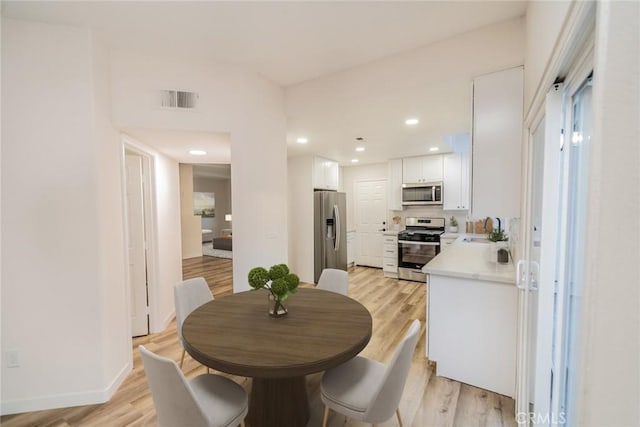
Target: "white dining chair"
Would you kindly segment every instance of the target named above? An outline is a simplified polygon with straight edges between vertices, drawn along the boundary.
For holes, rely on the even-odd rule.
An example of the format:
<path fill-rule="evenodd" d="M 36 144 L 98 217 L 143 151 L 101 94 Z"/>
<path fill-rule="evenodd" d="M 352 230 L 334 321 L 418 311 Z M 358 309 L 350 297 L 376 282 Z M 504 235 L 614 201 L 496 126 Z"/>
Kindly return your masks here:
<path fill-rule="evenodd" d="M 200 426 L 219 427 L 244 426 L 244 418 L 248 411 L 248 397 L 246 391 L 239 385 L 228 378 L 212 374 L 203 374 L 189 380 L 184 375 L 181 370 L 173 360 L 156 355 L 141 345 L 139 349 L 159 422 L 159 426 Z"/>
<path fill-rule="evenodd" d="M 364 357 L 358 356 L 339 366 L 326 371 L 321 382 L 321 399 L 325 405 L 322 427 L 326 427 L 329 408 L 348 417 L 375 425 L 390 419 L 396 413 L 400 427 L 402 427 L 402 422 L 398 408 L 415 348 L 417 343 L 420 324 L 419 320 L 414 320 L 405 336 L 397 348 L 391 362 L 387 365 Z"/>
<path fill-rule="evenodd" d="M 185 355 L 184 342 L 182 334 L 182 325 L 189 314 L 197 308 L 206 303 L 214 299 L 214 298 L 205 279 L 201 277 L 197 277 L 179 282 L 175 287 L 174 292 L 174 296 L 176 315 L 176 323 L 178 336 L 183 349 L 180 364 L 181 369 L 183 366 Z"/>
<path fill-rule="evenodd" d="M 348 296 L 348 290 L 349 286 L 348 281 L 348 273 L 343 270 L 327 268 L 323 270 L 317 284 L 316 288 L 319 289 L 335 292 Z"/>

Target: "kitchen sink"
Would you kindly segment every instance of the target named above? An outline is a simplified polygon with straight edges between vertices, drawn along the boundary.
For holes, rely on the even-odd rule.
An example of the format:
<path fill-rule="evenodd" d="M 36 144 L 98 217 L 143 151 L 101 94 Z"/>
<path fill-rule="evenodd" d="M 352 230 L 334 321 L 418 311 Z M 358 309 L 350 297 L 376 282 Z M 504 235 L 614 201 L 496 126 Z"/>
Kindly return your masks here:
<path fill-rule="evenodd" d="M 468 237 L 463 240 L 464 242 L 473 243 L 491 243 L 491 241 L 490 240 L 486 238 L 476 237 Z"/>

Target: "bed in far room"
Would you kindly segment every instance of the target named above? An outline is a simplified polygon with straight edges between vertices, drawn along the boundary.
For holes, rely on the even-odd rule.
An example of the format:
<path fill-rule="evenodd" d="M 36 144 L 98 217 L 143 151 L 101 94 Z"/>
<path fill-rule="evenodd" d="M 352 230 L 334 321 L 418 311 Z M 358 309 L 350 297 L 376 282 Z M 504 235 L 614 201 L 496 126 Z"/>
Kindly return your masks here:
<path fill-rule="evenodd" d="M 202 241 L 203 243 L 212 241 L 213 239 L 213 230 L 205 228 L 203 228 L 202 230 L 201 228 L 202 237 Z"/>

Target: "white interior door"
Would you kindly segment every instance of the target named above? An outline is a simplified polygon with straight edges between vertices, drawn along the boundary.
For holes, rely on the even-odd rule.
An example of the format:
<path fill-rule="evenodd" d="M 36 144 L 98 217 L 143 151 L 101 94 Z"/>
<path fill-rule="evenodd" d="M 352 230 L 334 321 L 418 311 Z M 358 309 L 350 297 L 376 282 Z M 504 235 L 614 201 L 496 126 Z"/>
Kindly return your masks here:
<path fill-rule="evenodd" d="M 356 181 L 354 188 L 356 238 L 357 246 L 355 261 L 357 265 L 361 265 L 382 268 L 383 242 L 383 236 L 382 231 L 386 226 L 386 209 L 387 205 L 386 194 L 386 180 L 377 180 L 373 181 Z"/>
<path fill-rule="evenodd" d="M 127 232 L 128 249 L 127 253 L 128 263 L 128 284 L 130 292 L 131 324 L 132 336 L 148 335 L 149 331 L 147 281 L 147 272 L 145 242 L 144 200 L 143 169 L 142 156 L 127 154 L 125 158 L 126 174 Z"/>

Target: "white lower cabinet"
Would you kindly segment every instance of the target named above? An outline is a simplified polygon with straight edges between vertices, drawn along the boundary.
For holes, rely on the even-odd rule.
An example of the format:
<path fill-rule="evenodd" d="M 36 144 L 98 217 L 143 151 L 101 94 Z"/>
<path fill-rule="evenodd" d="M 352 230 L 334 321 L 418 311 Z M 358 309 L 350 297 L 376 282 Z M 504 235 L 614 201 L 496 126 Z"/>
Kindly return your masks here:
<path fill-rule="evenodd" d="M 398 278 L 398 251 L 397 234 L 389 235 L 385 234 L 383 237 L 383 272 L 385 277 Z"/>
<path fill-rule="evenodd" d="M 426 350 L 428 359 L 437 363 L 436 374 L 451 379 L 511 397 L 515 396 L 516 350 L 517 289 L 513 284 L 456 277 L 442 276 L 431 273 L 429 279 L 427 315 L 428 319 L 428 343 Z"/>

